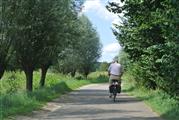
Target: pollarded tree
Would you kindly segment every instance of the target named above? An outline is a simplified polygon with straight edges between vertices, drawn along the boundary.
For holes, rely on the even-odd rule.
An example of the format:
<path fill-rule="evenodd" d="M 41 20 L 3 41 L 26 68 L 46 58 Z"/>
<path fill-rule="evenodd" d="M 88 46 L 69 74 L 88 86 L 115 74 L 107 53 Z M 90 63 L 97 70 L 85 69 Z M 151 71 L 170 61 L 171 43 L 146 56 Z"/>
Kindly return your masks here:
<path fill-rule="evenodd" d="M 101 45 L 99 41 L 99 38 L 96 31 L 93 27 L 89 20 L 84 16 L 80 16 L 79 18 L 80 19 L 75 21 L 76 24 L 72 24 L 74 27 L 71 28 L 71 32 L 69 32 L 69 37 L 66 38 L 70 40 L 71 40 L 70 43 L 64 51 L 60 54 L 62 57 L 62 58 L 58 60 L 58 64 L 56 66 L 57 70 L 58 70 L 64 73 L 71 73 L 72 76 L 74 76 L 77 70 L 84 74 L 87 78 L 88 73 L 92 71 L 95 66 L 95 64 L 100 56 L 101 52 Z"/>
<path fill-rule="evenodd" d="M 12 20 L 11 16 L 14 16 L 14 14 L 9 11 L 10 5 L 14 2 L 10 0 L 1 0 L 0 3 L 0 17 L 1 15 L 0 19 L 1 23 L 0 24 L 0 80 L 3 75 L 7 65 L 10 58 L 10 53 L 11 55 L 10 51 L 12 51 L 12 49 L 11 44 L 13 39 L 11 35 L 11 33 L 13 30 L 12 26 L 13 26 Z"/>
<path fill-rule="evenodd" d="M 88 18 L 83 15 L 83 16 L 80 17 L 81 22 L 81 26 L 80 26 L 82 31 L 81 31 L 83 35 L 80 40 L 81 43 L 80 44 L 79 54 L 81 57 L 80 56 L 81 67 L 80 71 L 85 75 L 86 78 L 89 73 L 90 73 L 93 68 L 95 64 L 99 58 L 101 54 L 101 45 L 99 37 L 96 31 L 89 20 L 88 19 Z"/>
<path fill-rule="evenodd" d="M 55 56 L 56 52 L 56 47 L 59 45 L 57 41 L 58 41 L 58 37 L 61 32 L 60 33 L 61 26 L 59 25 L 63 25 L 65 20 L 63 18 L 66 5 L 69 2 L 61 1 L 60 2 L 64 4 L 59 4 L 59 1 L 53 1 L 47 0 L 48 1 L 40 0 L 17 0 L 15 4 L 13 4 L 14 11 L 12 8 L 12 12 L 15 12 L 16 16 L 13 18 L 15 26 L 15 30 L 14 34 L 16 40 L 15 41 L 13 45 L 16 51 L 17 58 L 23 69 L 26 75 L 26 86 L 27 90 L 32 91 L 33 86 L 33 72 L 35 68 L 43 67 L 43 68 L 50 65 L 52 61 L 53 60 L 48 58 Z M 63 40 L 59 41 L 63 44 Z M 46 73 L 42 74 L 45 75 Z"/>
<path fill-rule="evenodd" d="M 15 40 L 13 44 L 14 49 L 16 50 L 16 54 L 18 61 L 21 65 L 23 70 L 24 70 L 26 77 L 26 89 L 30 91 L 32 91 L 33 87 L 33 72 L 39 62 L 41 53 L 44 50 L 43 45 L 44 44 L 43 41 L 42 36 L 46 34 L 45 32 L 43 33 L 42 34 L 40 30 L 45 26 L 40 25 L 42 24 L 41 18 L 40 20 L 39 16 L 41 16 L 41 13 L 38 12 L 39 6 L 40 1 L 32 0 L 18 0 L 12 5 L 11 10 L 17 15 L 12 19 L 15 21 L 13 21 L 15 25 L 15 30 L 13 34 L 14 34 L 15 38 L 14 37 Z"/>
<path fill-rule="evenodd" d="M 47 71 L 52 64 L 58 59 L 58 54 L 68 45 L 70 40 L 65 38 L 69 37 L 68 36 L 71 29 L 70 25 L 77 15 L 74 12 L 73 14 L 73 9 L 71 6 L 73 1 L 69 0 L 54 1 L 48 0 L 44 1 L 42 0 L 41 3 L 41 7 L 40 5 L 39 11 L 41 11 L 42 15 L 40 16 L 42 21 L 43 26 L 44 26 L 41 30 L 42 33 L 47 33 L 43 35 L 42 38 L 44 41 L 42 46 L 45 48 L 44 51 L 41 52 L 41 58 L 39 64 L 40 69 L 41 67 L 41 76 L 40 85 L 42 88 L 45 84 L 45 80 Z"/>
<path fill-rule="evenodd" d="M 81 49 L 81 43 L 83 42 L 81 38 L 83 38 L 82 30 L 80 26 L 81 26 L 81 23 L 78 18 L 72 20 L 71 21 L 66 29 L 67 32 L 63 34 L 63 40 L 68 41 L 66 45 L 64 47 L 60 47 L 60 53 L 59 53 L 57 62 L 55 66 L 55 68 L 56 70 L 65 74 L 67 74 L 71 73 L 71 76 L 75 76 L 76 71 L 78 70 L 81 63 L 81 58 L 79 50 Z"/>
<path fill-rule="evenodd" d="M 77 70 L 78 68 L 79 70 L 80 63 L 79 59 L 80 57 L 77 50 L 73 48 L 67 48 L 65 49 L 64 50 L 62 54 L 61 52 L 61 55 L 59 56 L 61 56 L 58 60 L 58 62 L 55 67 L 57 71 L 62 73 L 64 74 L 68 74 L 70 73 L 72 77 L 74 77 Z"/>
<path fill-rule="evenodd" d="M 59 16 L 57 18 L 58 21 L 57 22 L 53 22 L 55 18 L 51 18 L 52 24 L 48 19 L 48 23 L 44 26 L 50 26 L 52 30 L 53 29 L 57 29 L 55 30 L 50 31 L 47 33 L 52 33 L 52 37 L 48 37 L 50 36 L 47 34 L 45 39 L 46 41 L 51 43 L 50 45 L 48 44 L 44 46 L 47 48 L 47 52 L 43 52 L 45 53 L 41 55 L 43 56 L 47 56 L 43 60 L 40 66 L 42 71 L 42 74 L 40 84 L 42 86 L 44 86 L 45 82 L 45 76 L 50 65 L 51 65 L 57 61 L 59 63 L 57 68 L 60 69 L 59 67 L 61 67 L 65 65 L 65 68 L 63 68 L 63 71 L 68 71 L 74 74 L 76 69 L 76 62 L 74 62 L 74 59 L 77 58 L 77 54 L 76 56 L 74 53 L 75 50 L 71 50 L 77 45 L 75 45 L 79 35 L 78 27 L 78 23 L 79 21 L 77 17 L 78 13 L 78 8 L 81 6 L 82 2 L 83 1 L 75 0 L 65 0 L 61 1 L 58 1 L 58 11 L 52 12 Z M 65 53 L 65 57 L 63 60 L 59 55 L 63 54 L 64 52 Z M 75 57 L 72 62 L 72 56 Z M 70 66 L 71 67 L 67 66 L 70 62 Z M 56 28 L 52 27 L 53 24 L 55 27 Z M 56 42 L 52 42 L 55 40 L 56 40 Z M 53 37 L 56 36 L 56 38 Z"/>

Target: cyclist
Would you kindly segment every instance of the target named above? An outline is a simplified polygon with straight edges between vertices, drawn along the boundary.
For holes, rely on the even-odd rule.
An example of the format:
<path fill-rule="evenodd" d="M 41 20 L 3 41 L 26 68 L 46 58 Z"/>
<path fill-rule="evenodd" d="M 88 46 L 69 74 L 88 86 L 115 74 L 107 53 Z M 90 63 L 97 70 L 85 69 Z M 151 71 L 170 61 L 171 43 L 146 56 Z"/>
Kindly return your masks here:
<path fill-rule="evenodd" d="M 121 85 L 121 78 L 123 73 L 123 69 L 121 64 L 118 63 L 118 60 L 115 59 L 110 65 L 108 69 L 109 81 L 109 90 L 111 85 L 112 85 L 112 80 L 118 80 L 119 86 Z M 109 97 L 112 97 L 112 95 L 111 93 Z"/>

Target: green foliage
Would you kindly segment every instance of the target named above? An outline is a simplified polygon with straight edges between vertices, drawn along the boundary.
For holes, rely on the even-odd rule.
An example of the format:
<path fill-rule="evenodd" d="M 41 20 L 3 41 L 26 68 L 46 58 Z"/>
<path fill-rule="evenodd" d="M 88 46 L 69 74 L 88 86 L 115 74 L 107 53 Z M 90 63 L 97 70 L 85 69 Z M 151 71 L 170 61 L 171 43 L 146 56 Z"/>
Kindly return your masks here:
<path fill-rule="evenodd" d="M 101 71 L 107 71 L 109 66 L 109 63 L 105 62 L 101 62 L 99 67 L 98 70 Z"/>
<path fill-rule="evenodd" d="M 178 26 L 178 22 L 179 17 L 178 16 L 179 6 L 178 1 L 174 1 L 166 0 L 161 1 L 155 0 L 151 1 L 145 0 L 147 1 L 135 0 L 134 1 L 128 0 L 124 0 L 124 5 L 120 6 L 115 3 L 111 3 L 106 7 L 111 11 L 117 13 L 124 13 L 123 19 L 123 23 L 120 25 L 115 25 L 117 30 L 113 29 L 114 33 L 122 46 L 123 46 L 124 50 L 129 56 L 131 63 L 127 66 L 133 66 L 128 69 L 133 75 L 138 85 L 145 86 L 145 87 L 154 89 L 158 88 L 163 90 L 173 96 L 175 96 L 178 94 L 179 88 L 177 87 L 179 82 L 179 64 L 178 60 L 179 56 L 179 48 L 178 35 L 179 31 Z"/>
<path fill-rule="evenodd" d="M 99 40 L 99 37 L 96 30 L 93 27 L 91 23 L 86 16 L 85 17 L 84 15 L 80 17 L 81 25 L 80 27 L 82 31 L 81 30 L 82 35 L 83 35 L 81 39 L 83 42 L 80 43 L 79 55 L 80 55 L 81 68 L 80 72 L 81 72 L 87 77 L 88 74 L 93 70 L 94 66 L 97 62 L 97 61 L 99 58 L 101 54 L 101 44 Z"/>
<path fill-rule="evenodd" d="M 76 71 L 78 71 L 85 75 L 85 77 L 92 71 L 95 69 L 95 66 L 99 57 L 100 57 L 101 51 L 101 46 L 98 35 L 91 23 L 86 16 L 82 15 L 76 20 L 74 20 L 75 24 L 73 22 L 71 30 L 69 33 L 72 36 L 70 36 L 65 39 L 70 39 L 72 44 L 68 44 L 66 48 L 59 54 L 59 58 L 56 65 L 54 67 L 56 70 L 65 74 L 71 73 L 72 76 L 75 76 Z"/>
<path fill-rule="evenodd" d="M 4 8 L 2 12 L 2 15 L 6 15 L 8 17 L 1 17 L 7 21 L 8 27 L 4 28 L 4 31 L 12 30 L 3 38 L 9 38 L 13 39 L 11 41 L 12 45 L 8 45 L 11 47 L 15 50 L 15 58 L 17 58 L 17 60 L 21 65 L 23 70 L 25 71 L 27 79 L 27 89 L 31 91 L 32 90 L 33 76 L 32 78 L 33 70 L 38 67 L 38 65 L 44 63 L 44 58 L 49 64 L 49 57 L 53 57 L 55 53 L 56 49 L 56 45 L 58 45 L 57 38 L 61 26 L 59 26 L 60 22 L 65 21 L 62 16 L 65 15 L 62 11 L 65 6 L 68 10 L 69 1 L 65 1 L 62 7 L 58 1 L 52 1 L 48 0 L 44 1 L 40 0 L 39 1 L 33 0 L 27 0 L 5 1 L 3 0 L 2 8 Z M 0 61 L 0 64 L 5 64 L 5 63 Z M 9 54 L 10 55 L 13 57 L 13 55 Z M 5 50 L 8 51 L 8 49 Z"/>
<path fill-rule="evenodd" d="M 25 72 L 26 78 L 26 88 L 29 92 L 33 90 L 33 71 L 40 68 L 42 70 L 41 77 L 40 86 L 43 87 L 45 83 L 46 75 L 47 71 L 51 65 L 57 63 L 57 67 L 58 71 L 65 73 L 71 73 L 72 76 L 75 76 L 76 71 L 82 71 L 87 76 L 92 70 L 100 55 L 100 47 L 99 38 L 96 31 L 90 22 L 87 18 L 83 16 L 79 17 L 78 13 L 81 11 L 82 4 L 86 1 L 84 0 L 58 0 L 54 1 L 50 0 L 18 0 L 14 1 L 10 0 L 2 0 L 0 3 L 1 24 L 0 33 L 0 78 L 2 77 L 5 70 L 14 70 L 21 69 Z M 10 79 L 10 83 L 15 84 L 11 81 Z"/>
<path fill-rule="evenodd" d="M 135 86 L 135 82 L 132 76 L 127 73 L 124 76 L 125 81 L 123 81 L 124 84 L 123 91 L 128 92 L 130 94 L 135 96 L 141 100 L 145 101 L 153 110 L 161 115 L 161 117 L 165 118 L 167 120 L 178 120 L 179 118 L 179 103 L 177 99 L 171 97 L 170 95 L 163 91 L 158 89 L 154 91 L 155 90 L 149 90 L 143 87 L 137 87 Z"/>
<path fill-rule="evenodd" d="M 120 51 L 119 55 L 118 59 L 119 57 L 119 62 L 123 67 L 125 72 L 125 70 L 128 70 L 126 69 L 130 66 L 131 60 L 130 62 L 129 56 L 126 52 L 122 51 Z"/>
<path fill-rule="evenodd" d="M 27 113 L 35 109 L 36 108 L 42 107 L 42 103 L 41 105 L 37 100 L 34 99 L 36 98 L 31 98 L 25 93 L 14 93 L 16 94 L 11 94 L 1 95 L 0 98 L 0 102 L 3 104 L 0 104 L 1 109 L 0 110 L 0 119 L 3 119 L 8 116 L 11 115 L 23 113 Z"/>
<path fill-rule="evenodd" d="M 12 51 L 12 46 L 11 48 L 12 41 L 13 39 L 11 34 L 13 30 L 12 29 L 12 21 L 11 23 L 12 19 L 12 18 L 10 17 L 14 15 L 9 11 L 10 7 L 9 5 L 13 2 L 9 0 L 1 0 L 0 3 L 0 16 L 1 14 L 0 21 L 0 79 L 1 79 L 7 66 L 10 56 L 10 54 Z"/>
<path fill-rule="evenodd" d="M 89 74 L 88 79 L 96 83 L 107 82 L 108 82 L 109 78 L 108 77 L 108 73 L 107 72 L 103 72 L 97 71 L 99 72 L 93 72 Z"/>

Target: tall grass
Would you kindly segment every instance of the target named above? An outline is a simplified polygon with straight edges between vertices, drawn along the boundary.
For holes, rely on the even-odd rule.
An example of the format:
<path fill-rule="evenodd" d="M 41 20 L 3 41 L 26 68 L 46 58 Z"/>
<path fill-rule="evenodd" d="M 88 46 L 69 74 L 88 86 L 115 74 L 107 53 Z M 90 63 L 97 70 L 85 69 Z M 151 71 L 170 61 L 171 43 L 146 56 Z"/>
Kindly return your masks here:
<path fill-rule="evenodd" d="M 25 76 L 23 72 L 15 72 L 17 73 L 11 72 L 6 72 L 2 80 L 0 82 L 0 94 L 1 92 L 0 101 L 0 119 L 3 119 L 7 117 L 7 116 L 19 114 L 25 114 L 37 109 L 38 109 L 43 106 L 46 102 L 50 101 L 55 98 L 59 97 L 62 94 L 64 94 L 73 90 L 83 85 L 89 84 L 92 83 L 97 83 L 106 82 L 107 78 L 105 77 L 104 73 L 93 73 L 90 75 L 88 80 L 78 80 L 73 78 L 69 76 L 65 76 L 61 74 L 53 73 L 48 73 L 47 75 L 46 82 L 46 86 L 43 88 L 39 88 L 40 73 L 38 72 L 34 72 L 34 81 L 33 85 L 34 87 L 34 91 L 30 93 L 27 93 L 25 89 Z"/>
<path fill-rule="evenodd" d="M 179 120 L 179 101 L 175 98 L 172 97 L 163 91 L 158 89 L 156 90 L 149 90 L 145 88 L 139 88 L 135 87 L 135 82 L 133 81 L 133 77 L 127 74 L 125 75 L 124 76 L 124 92 L 128 92 L 129 94 L 133 95 L 142 100 L 147 104 L 153 109 L 153 111 L 157 112 L 159 115 L 167 120 Z"/>

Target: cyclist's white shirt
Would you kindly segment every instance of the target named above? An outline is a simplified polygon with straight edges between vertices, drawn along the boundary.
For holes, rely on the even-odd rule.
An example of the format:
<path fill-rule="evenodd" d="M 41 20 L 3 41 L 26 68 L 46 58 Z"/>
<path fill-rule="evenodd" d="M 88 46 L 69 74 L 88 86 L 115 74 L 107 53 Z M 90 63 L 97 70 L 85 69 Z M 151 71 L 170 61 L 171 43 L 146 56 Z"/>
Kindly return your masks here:
<path fill-rule="evenodd" d="M 109 67 L 108 70 L 112 76 L 113 75 L 120 76 L 122 73 L 122 68 L 121 64 L 114 62 L 116 63 L 112 63 Z"/>

